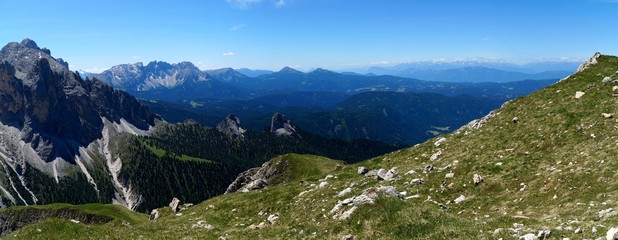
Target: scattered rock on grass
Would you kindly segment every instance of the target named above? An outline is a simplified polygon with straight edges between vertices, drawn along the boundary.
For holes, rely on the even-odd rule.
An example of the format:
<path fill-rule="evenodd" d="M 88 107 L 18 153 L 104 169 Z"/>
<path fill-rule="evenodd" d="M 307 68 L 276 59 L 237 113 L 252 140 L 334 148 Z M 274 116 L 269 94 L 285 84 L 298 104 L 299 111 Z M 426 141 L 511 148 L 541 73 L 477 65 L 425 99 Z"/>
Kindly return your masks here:
<path fill-rule="evenodd" d="M 410 183 L 412 184 L 416 184 L 419 185 L 423 183 L 425 181 L 421 178 L 416 178 L 412 180 L 411 181 Z"/>
<path fill-rule="evenodd" d="M 362 166 L 360 167 L 358 167 L 357 173 L 360 174 L 365 174 L 369 171 L 368 170 L 366 167 Z"/>
<path fill-rule="evenodd" d="M 538 239 L 537 236 L 531 233 L 524 235 L 519 238 L 521 240 L 536 240 Z"/>
<path fill-rule="evenodd" d="M 343 240 L 355 240 L 355 237 L 353 235 L 349 234 L 344 236 L 340 239 Z"/>
<path fill-rule="evenodd" d="M 443 154 L 442 151 L 439 151 L 433 154 L 432 155 L 430 158 L 430 161 L 434 161 L 436 160 Z"/>
<path fill-rule="evenodd" d="M 214 227 L 211 225 L 202 220 L 201 220 L 196 223 L 192 225 L 192 228 L 203 228 L 209 230 L 213 229 Z"/>
<path fill-rule="evenodd" d="M 602 116 L 607 119 L 612 118 L 613 118 L 613 115 L 608 113 L 602 113 Z"/>
<path fill-rule="evenodd" d="M 602 83 L 609 83 L 613 81 L 610 77 L 604 77 L 602 81 Z"/>
<path fill-rule="evenodd" d="M 262 222 L 256 225 L 257 224 L 252 224 L 247 228 L 254 230 L 262 229 L 266 227 L 266 226 L 265 222 Z"/>
<path fill-rule="evenodd" d="M 272 224 L 274 224 L 274 223 L 279 217 L 279 215 L 277 214 L 273 214 L 269 216 L 268 216 L 267 220 Z"/>
<path fill-rule="evenodd" d="M 353 190 L 349 187 L 345 189 L 338 193 L 338 196 L 341 197 L 342 197 L 351 192 Z"/>
<path fill-rule="evenodd" d="M 178 211 L 178 206 L 180 202 L 181 201 L 177 198 L 175 196 L 169 204 L 169 206 L 174 214 L 175 213 Z"/>
<path fill-rule="evenodd" d="M 370 178 L 374 178 L 378 180 L 384 180 L 389 181 L 394 179 L 398 173 L 398 171 L 397 167 L 394 167 L 389 170 L 384 169 L 372 170 L 369 171 L 364 174 L 366 178 L 367 177 Z M 361 172 L 359 167 L 359 173 Z"/>
<path fill-rule="evenodd" d="M 575 94 L 575 98 L 578 99 L 585 95 L 585 92 L 579 91 L 578 90 Z"/>
<path fill-rule="evenodd" d="M 618 240 L 618 227 L 614 228 L 610 228 L 607 232 L 606 237 L 607 240 Z"/>
<path fill-rule="evenodd" d="M 153 209 L 150 214 L 149 216 L 149 220 L 152 221 L 157 220 L 160 216 L 159 211 L 157 209 Z"/>
<path fill-rule="evenodd" d="M 537 238 L 540 239 L 548 239 L 551 235 L 551 230 L 547 229 L 543 230 L 540 230 L 537 235 Z"/>
<path fill-rule="evenodd" d="M 483 182 L 483 180 L 482 176 L 478 175 L 479 174 L 474 174 L 473 177 L 473 182 L 476 186 L 477 185 Z"/>
<path fill-rule="evenodd" d="M 461 195 L 453 201 L 457 204 L 460 204 L 458 203 L 462 202 L 466 200 L 466 197 L 463 195 Z"/>
<path fill-rule="evenodd" d="M 398 173 L 398 168 L 396 167 L 394 167 L 387 171 L 385 175 L 381 177 L 384 180 L 389 181 L 394 179 Z"/>
<path fill-rule="evenodd" d="M 355 210 L 360 206 L 366 204 L 374 204 L 376 199 L 383 197 L 395 197 L 402 198 L 403 196 L 395 187 L 391 186 L 381 186 L 377 187 L 372 187 L 365 189 L 363 193 L 360 195 L 346 199 L 337 203 L 330 212 L 333 216 L 333 219 L 339 220 L 343 220 L 348 219 Z M 343 206 L 349 206 L 352 205 L 352 207 L 347 210 L 343 211 Z"/>

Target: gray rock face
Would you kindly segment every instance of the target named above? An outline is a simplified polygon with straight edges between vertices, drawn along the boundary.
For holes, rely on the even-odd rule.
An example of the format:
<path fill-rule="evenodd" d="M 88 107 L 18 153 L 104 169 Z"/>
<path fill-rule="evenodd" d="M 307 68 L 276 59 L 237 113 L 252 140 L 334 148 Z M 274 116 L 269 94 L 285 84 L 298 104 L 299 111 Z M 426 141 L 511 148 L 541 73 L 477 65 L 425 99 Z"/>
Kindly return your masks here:
<path fill-rule="evenodd" d="M 271 132 L 274 133 L 279 136 L 292 136 L 299 137 L 299 136 L 296 131 L 290 120 L 284 115 L 279 113 L 275 113 L 272 117 L 271 126 Z"/>
<path fill-rule="evenodd" d="M 121 118 L 144 130 L 153 124 L 156 116 L 151 113 L 134 98 L 128 94 L 114 89 L 96 80 L 84 80 L 76 73 L 69 71 L 64 61 L 59 61 L 38 47 L 35 42 L 26 38 L 22 43 L 11 42 L 0 51 L 0 104 L 2 108 L 0 112 L 0 122 L 21 129 L 23 141 L 30 144 L 44 161 L 51 161 L 59 157 L 72 162 L 78 147 L 87 145 L 97 139 L 102 137 L 103 122 L 100 117 L 104 117 L 113 122 L 119 122 Z"/>
<path fill-rule="evenodd" d="M 609 240 L 618 240 L 618 227 L 614 228 L 610 228 L 607 232 L 606 235 L 606 239 Z"/>
<path fill-rule="evenodd" d="M 216 129 L 220 132 L 224 133 L 234 138 L 238 137 L 243 138 L 246 131 L 246 130 L 241 127 L 240 124 L 240 119 L 233 114 L 230 114 L 216 126 Z"/>
<path fill-rule="evenodd" d="M 172 64 L 166 62 L 154 61 L 147 64 L 139 63 L 118 65 L 99 74 L 90 75 L 114 87 L 124 89 L 135 96 L 147 98 L 155 98 L 167 101 L 172 101 L 203 98 L 211 98 L 231 100 L 244 99 L 250 95 L 246 90 L 215 79 L 208 74 L 202 71 L 190 62 L 183 62 Z"/>
<path fill-rule="evenodd" d="M 238 175 L 236 179 L 229 185 L 225 193 L 230 193 L 239 191 L 244 192 L 261 189 L 269 185 L 274 185 L 280 182 L 275 182 L 272 178 L 280 174 L 282 169 L 289 167 L 289 163 L 285 160 L 274 162 L 272 160 L 265 163 L 260 167 L 250 169 Z M 284 182 L 285 177 L 277 179 L 279 180 L 283 179 Z"/>
<path fill-rule="evenodd" d="M 249 191 L 261 189 L 266 187 L 268 184 L 265 179 L 256 179 L 243 186 L 245 187 L 240 190 L 243 191 Z"/>
<path fill-rule="evenodd" d="M 601 53 L 599 52 L 597 52 L 592 56 L 585 62 L 579 66 L 576 72 L 580 72 L 585 70 L 586 69 L 591 65 L 597 64 L 598 63 L 597 59 L 601 56 Z"/>
<path fill-rule="evenodd" d="M 140 62 L 133 64 L 124 64 L 115 66 L 110 69 L 105 71 L 100 74 L 94 74 L 93 76 L 111 85 L 125 89 L 133 89 L 139 91 L 147 91 L 164 88 L 168 89 L 177 87 L 190 82 L 203 82 L 208 80 L 208 75 L 200 70 L 195 66 L 188 62 L 183 62 L 176 64 L 171 64 L 164 62 L 154 61 L 145 65 Z"/>

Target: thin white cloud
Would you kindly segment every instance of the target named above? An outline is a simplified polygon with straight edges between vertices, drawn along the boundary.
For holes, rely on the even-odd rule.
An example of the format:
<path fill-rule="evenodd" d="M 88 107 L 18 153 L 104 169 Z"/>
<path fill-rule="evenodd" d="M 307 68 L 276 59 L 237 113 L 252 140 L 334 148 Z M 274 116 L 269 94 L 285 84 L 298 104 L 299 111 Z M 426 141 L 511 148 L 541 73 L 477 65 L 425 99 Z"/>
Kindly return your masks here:
<path fill-rule="evenodd" d="M 285 6 L 286 2 L 286 0 L 275 0 L 275 6 L 279 8 Z"/>
<path fill-rule="evenodd" d="M 261 2 L 261 0 L 224 0 L 227 2 L 231 4 L 232 6 L 237 7 L 243 9 L 247 8 L 249 5 L 254 4 Z"/>
<path fill-rule="evenodd" d="M 238 24 L 240 25 L 236 25 L 229 28 L 230 29 L 228 30 L 233 32 L 241 29 L 242 28 L 243 28 L 247 25 L 243 24 Z"/>
<path fill-rule="evenodd" d="M 141 59 L 141 56 L 132 56 L 132 59 Z"/>
<path fill-rule="evenodd" d="M 104 71 L 109 69 L 108 67 L 104 67 L 92 66 L 94 67 L 90 67 L 85 69 L 80 70 L 82 71 L 90 73 L 100 73 Z"/>
<path fill-rule="evenodd" d="M 387 65 L 391 63 L 388 61 L 386 61 L 382 60 L 384 61 L 379 61 L 370 63 L 370 65 Z"/>
<path fill-rule="evenodd" d="M 212 69 L 214 68 L 214 65 L 206 63 L 202 61 L 198 61 L 196 64 L 196 65 L 199 69 L 203 71 L 203 70 Z"/>
<path fill-rule="evenodd" d="M 223 53 L 223 56 L 231 56 L 235 55 L 234 52 L 227 52 Z"/>

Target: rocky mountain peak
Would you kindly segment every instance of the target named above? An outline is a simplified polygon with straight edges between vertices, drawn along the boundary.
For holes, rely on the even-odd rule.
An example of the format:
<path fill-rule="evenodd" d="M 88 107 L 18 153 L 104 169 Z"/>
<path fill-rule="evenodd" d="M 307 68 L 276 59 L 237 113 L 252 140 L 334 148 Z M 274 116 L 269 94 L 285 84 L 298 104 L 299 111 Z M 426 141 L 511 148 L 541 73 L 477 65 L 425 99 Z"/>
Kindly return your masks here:
<path fill-rule="evenodd" d="M 590 66 L 598 63 L 597 59 L 602 55 L 600 52 L 597 52 L 592 56 L 585 62 L 581 64 L 578 68 L 576 72 L 577 73 L 581 72 L 588 68 Z"/>
<path fill-rule="evenodd" d="M 28 38 L 27 38 L 23 40 L 22 40 L 20 44 L 28 48 L 40 50 L 36 42 Z"/>
<path fill-rule="evenodd" d="M 200 70 L 192 63 L 187 61 L 183 61 L 185 62 L 181 62 L 177 64 L 176 65 L 177 68 L 187 68 L 196 69 Z"/>
<path fill-rule="evenodd" d="M 240 124 L 240 119 L 233 114 L 230 114 L 220 122 L 216 127 L 218 131 L 226 134 L 234 138 L 239 137 L 244 137 L 244 135 L 243 134 L 247 131 L 241 127 Z"/>
<path fill-rule="evenodd" d="M 76 73 L 69 71 L 66 64 L 63 60 L 54 58 L 39 48 L 35 42 L 30 39 L 26 39 L 20 43 L 10 43 L 0 50 L 0 98 L 3 109 L 0 113 L 0 118 L 4 124 L 9 124 L 21 131 L 21 140 L 31 145 L 33 150 L 45 161 L 51 161 L 59 157 L 69 161 L 73 159 L 80 146 L 85 146 L 93 141 L 102 137 L 103 117 L 112 122 L 119 122 L 123 119 L 142 129 L 147 129 L 154 124 L 155 115 L 151 113 L 134 98 L 126 93 L 115 90 L 97 80 L 84 80 Z"/>
<path fill-rule="evenodd" d="M 8 44 L 0 50 L 0 59 L 7 62 L 15 68 L 15 76 L 23 81 L 25 85 L 32 86 L 39 80 L 36 70 L 41 70 L 41 59 L 45 59 L 52 72 L 61 75 L 68 75 L 65 79 L 66 83 L 73 82 L 77 80 L 71 77 L 71 73 L 68 68 L 68 64 L 62 60 L 59 61 L 51 56 L 49 50 L 45 51 L 41 50 L 33 40 L 25 39 L 21 43 L 13 42 Z"/>
<path fill-rule="evenodd" d="M 289 119 L 284 115 L 280 113 L 276 113 L 272 116 L 271 127 L 271 132 L 277 135 L 278 136 L 298 136 L 294 126 L 292 124 L 290 119 Z"/>

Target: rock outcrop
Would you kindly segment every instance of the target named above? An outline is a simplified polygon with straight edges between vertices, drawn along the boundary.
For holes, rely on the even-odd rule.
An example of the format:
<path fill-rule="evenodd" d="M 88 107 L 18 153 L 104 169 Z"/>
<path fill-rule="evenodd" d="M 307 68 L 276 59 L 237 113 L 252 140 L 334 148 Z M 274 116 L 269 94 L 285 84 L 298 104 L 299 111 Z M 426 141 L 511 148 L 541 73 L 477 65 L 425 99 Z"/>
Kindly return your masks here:
<path fill-rule="evenodd" d="M 260 167 L 250 169 L 238 175 L 238 176 L 228 187 L 225 193 L 240 192 L 246 192 L 263 188 L 267 186 L 275 183 L 272 178 L 281 173 L 283 168 L 285 168 L 288 163 L 284 160 L 285 161 L 272 162 L 274 161 L 269 161 L 265 163 Z"/>
<path fill-rule="evenodd" d="M 292 124 L 290 119 L 289 119 L 284 115 L 280 113 L 276 113 L 272 116 L 271 127 L 271 132 L 279 136 L 287 136 L 300 137 L 297 133 L 295 128 Z"/>
<path fill-rule="evenodd" d="M 581 72 L 588 68 L 590 66 L 598 63 L 598 60 L 597 60 L 601 55 L 601 53 L 599 52 L 597 52 L 592 56 L 585 62 L 579 66 L 576 72 Z"/>
<path fill-rule="evenodd" d="M 246 129 L 242 128 L 240 125 L 240 119 L 233 114 L 230 114 L 217 125 L 216 128 L 219 132 L 225 133 L 233 138 L 237 138 L 238 137 L 243 138 L 246 131 Z"/>
<path fill-rule="evenodd" d="M 174 197 L 168 205 L 173 213 L 175 213 L 179 211 L 179 208 L 178 208 L 180 201 L 178 198 Z"/>
<path fill-rule="evenodd" d="M 149 215 L 149 219 L 150 221 L 154 221 L 158 219 L 160 217 L 160 213 L 159 213 L 158 209 L 153 209 Z"/>

